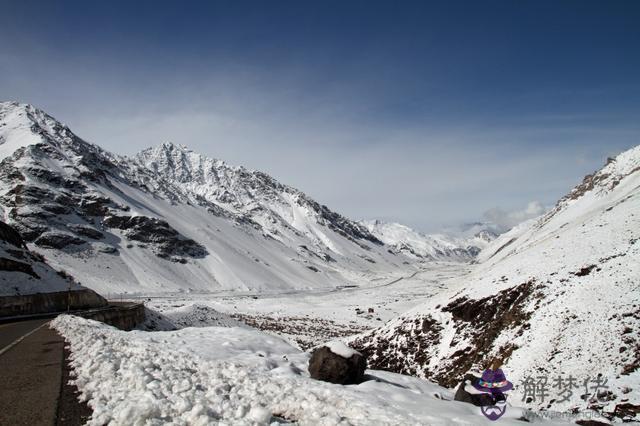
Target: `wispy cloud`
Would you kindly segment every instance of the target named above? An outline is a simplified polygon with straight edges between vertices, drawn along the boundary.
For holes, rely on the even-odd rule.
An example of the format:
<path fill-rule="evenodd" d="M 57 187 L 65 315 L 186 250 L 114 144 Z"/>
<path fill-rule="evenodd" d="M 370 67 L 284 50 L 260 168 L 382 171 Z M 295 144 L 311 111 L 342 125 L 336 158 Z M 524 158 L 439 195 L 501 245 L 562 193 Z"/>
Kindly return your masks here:
<path fill-rule="evenodd" d="M 492 223 L 496 224 L 501 232 L 505 232 L 514 226 L 527 220 L 535 218 L 546 212 L 548 208 L 538 201 L 530 201 L 524 209 L 507 211 L 500 208 L 494 208 L 489 210 L 484 213 L 484 219 Z"/>

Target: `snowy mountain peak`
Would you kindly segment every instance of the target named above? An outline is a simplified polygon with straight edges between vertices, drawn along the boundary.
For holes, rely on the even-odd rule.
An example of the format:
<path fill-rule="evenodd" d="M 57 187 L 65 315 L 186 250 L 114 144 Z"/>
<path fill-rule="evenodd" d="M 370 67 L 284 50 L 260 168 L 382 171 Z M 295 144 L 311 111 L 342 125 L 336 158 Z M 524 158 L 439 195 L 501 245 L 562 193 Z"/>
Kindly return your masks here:
<path fill-rule="evenodd" d="M 42 111 L 30 105 L 16 102 L 0 102 L 0 160 L 12 154 L 20 148 L 45 142 L 54 133 L 60 134 L 68 130 L 65 126 L 57 122 L 51 117 Z"/>
<path fill-rule="evenodd" d="M 145 149 L 136 155 L 133 160 L 156 173 L 160 174 L 169 180 L 173 180 L 184 183 L 193 183 L 204 184 L 214 179 L 214 171 L 222 169 L 237 170 L 241 169 L 228 166 L 225 162 L 217 159 L 213 159 L 197 153 L 182 144 L 177 145 L 170 142 L 165 142 L 157 146 Z"/>
<path fill-rule="evenodd" d="M 48 133 L 60 132 L 62 130 L 68 130 L 68 127 L 55 119 L 42 110 L 37 108 L 30 104 L 22 103 L 12 101 L 6 102 L 0 102 L 0 121 L 3 123 L 4 127 L 18 129 L 18 128 L 35 127 Z"/>

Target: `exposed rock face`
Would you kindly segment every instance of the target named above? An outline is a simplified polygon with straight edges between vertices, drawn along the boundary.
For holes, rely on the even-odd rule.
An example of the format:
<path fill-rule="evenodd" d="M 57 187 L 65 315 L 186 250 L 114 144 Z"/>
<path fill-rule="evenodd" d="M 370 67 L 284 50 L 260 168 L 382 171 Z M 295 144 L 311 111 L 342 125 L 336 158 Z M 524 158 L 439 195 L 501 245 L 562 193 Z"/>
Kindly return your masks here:
<path fill-rule="evenodd" d="M 76 246 L 84 244 L 85 240 L 82 239 L 69 234 L 57 232 L 45 232 L 38 237 L 35 241 L 35 245 L 46 248 L 63 249 L 69 246 Z"/>
<path fill-rule="evenodd" d="M 323 346 L 313 351 L 309 364 L 309 372 L 312 378 L 338 384 L 356 384 L 363 381 L 364 373 L 366 366 L 366 359 L 362 354 L 354 353 L 348 359 L 332 352 L 328 347 Z"/>
<path fill-rule="evenodd" d="M 105 226 L 118 229 L 123 230 L 128 239 L 145 243 L 154 243 L 158 255 L 165 257 L 173 255 L 180 256 L 189 256 L 195 258 L 204 257 L 207 253 L 206 249 L 192 239 L 188 239 L 183 237 L 164 220 L 142 216 L 107 216 L 103 222 Z"/>
<path fill-rule="evenodd" d="M 26 263 L 6 258 L 0 258 L 0 271 L 17 272 L 21 272 L 29 275 L 34 278 L 38 279 L 40 278 L 33 270 L 32 266 Z"/>
<path fill-rule="evenodd" d="M 0 240 L 1 240 L 18 248 L 24 248 L 25 246 L 23 239 L 20 235 L 15 229 L 3 222 L 0 222 Z"/>
<path fill-rule="evenodd" d="M 104 234 L 91 226 L 74 224 L 68 224 L 67 227 L 68 228 L 77 234 L 83 236 L 96 240 L 104 239 Z"/>

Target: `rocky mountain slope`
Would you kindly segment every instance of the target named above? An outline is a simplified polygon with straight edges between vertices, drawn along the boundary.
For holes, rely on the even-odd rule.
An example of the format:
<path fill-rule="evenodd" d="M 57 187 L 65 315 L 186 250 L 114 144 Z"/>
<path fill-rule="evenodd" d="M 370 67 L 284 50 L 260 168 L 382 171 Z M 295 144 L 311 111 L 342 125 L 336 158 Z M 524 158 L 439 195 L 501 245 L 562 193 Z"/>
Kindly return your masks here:
<path fill-rule="evenodd" d="M 64 271 L 56 271 L 48 264 L 42 255 L 29 250 L 19 233 L 9 225 L 0 221 L 0 318 L 71 310 L 101 307 L 106 305 L 106 300 L 94 292 L 81 285 Z"/>
<path fill-rule="evenodd" d="M 79 138 L 69 128 L 35 107 L 11 102 L 0 103 L 0 211 L 4 220 L 17 228 L 33 249 L 45 254 L 53 266 L 65 269 L 85 284 L 103 293 L 241 290 L 246 291 L 284 291 L 292 289 L 313 289 L 365 284 L 374 278 L 394 278 L 415 271 L 412 259 L 384 244 L 365 227 L 334 212 L 293 188 L 282 184 L 263 173 L 233 166 L 169 143 L 145 150 L 132 158 L 115 155 Z"/>
<path fill-rule="evenodd" d="M 534 407 L 555 410 L 596 408 L 611 416 L 630 419 L 640 410 L 640 219 L 640 146 L 619 155 L 599 171 L 588 176 L 550 211 L 541 217 L 523 224 L 500 236 L 480 256 L 480 263 L 470 275 L 449 284 L 449 289 L 379 329 L 358 337 L 351 344 L 369 355 L 371 367 L 411 374 L 434 380 L 446 386 L 455 386 L 466 372 L 500 364 L 516 386 L 515 397 Z M 547 396 L 526 394 L 533 389 L 523 385 L 529 376 L 537 383 L 548 378 Z M 575 378 L 576 387 L 569 386 L 571 393 L 550 387 L 558 376 Z M 595 380 L 605 380 L 607 388 L 595 388 Z"/>
<path fill-rule="evenodd" d="M 45 293 L 71 290 L 75 291 L 83 288 L 64 272 L 56 271 L 47 264 L 43 256 L 30 251 L 17 231 L 3 222 L 0 223 L 0 296 L 19 296 L 37 293 Z"/>

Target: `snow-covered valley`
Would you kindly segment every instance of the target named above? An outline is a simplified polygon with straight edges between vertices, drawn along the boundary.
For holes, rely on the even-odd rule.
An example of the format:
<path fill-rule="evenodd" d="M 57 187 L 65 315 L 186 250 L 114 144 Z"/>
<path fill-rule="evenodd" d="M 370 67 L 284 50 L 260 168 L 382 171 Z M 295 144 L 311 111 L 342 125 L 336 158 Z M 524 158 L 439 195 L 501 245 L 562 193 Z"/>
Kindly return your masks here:
<path fill-rule="evenodd" d="M 0 211 L 6 232 L 0 292 L 15 297 L 72 289 L 70 277 L 110 299 L 145 303 L 147 320 L 131 333 L 76 317 L 60 316 L 52 325 L 70 343 L 76 385 L 93 412 L 90 424 L 255 424 L 296 422 L 303 424 L 477 424 L 488 422 L 477 407 L 454 400 L 454 391 L 467 373 L 502 367 L 516 386 L 504 423 L 546 422 L 532 413 L 555 417 L 551 423 L 575 422 L 583 415 L 607 416 L 612 421 L 635 421 L 640 408 L 639 333 L 640 147 L 620 154 L 562 198 L 553 209 L 498 236 L 488 227 L 466 235 L 423 234 L 401 224 L 349 219 L 267 175 L 195 153 L 184 146 L 164 143 L 131 157 L 116 155 L 77 137 L 69 128 L 31 105 L 0 102 Z M 355 385 L 330 384 L 311 379 L 307 367 L 312 351 L 328 341 L 345 341 L 368 358 L 367 380 Z M 556 372 L 581 379 L 594 373 L 607 380 L 608 392 L 572 391 L 573 400 L 529 399 L 521 384 L 531 376 L 551 378 Z M 29 272 L 48 278 L 37 282 Z"/>
<path fill-rule="evenodd" d="M 144 301 L 146 306 L 164 315 L 181 314 L 181 325 L 200 326 L 215 324 L 221 313 L 249 324 L 259 329 L 288 339 L 290 343 L 304 349 L 323 343 L 332 338 L 345 337 L 378 327 L 430 298 L 444 289 L 450 281 L 469 272 L 470 266 L 465 264 L 435 262 L 424 266 L 421 270 L 401 278 L 382 280 L 364 288 L 358 287 L 309 291 L 291 291 L 284 293 L 243 293 L 150 295 L 136 296 L 127 300 Z M 112 295 L 117 299 L 128 295 Z"/>

